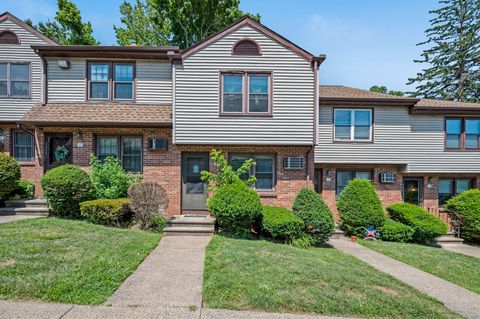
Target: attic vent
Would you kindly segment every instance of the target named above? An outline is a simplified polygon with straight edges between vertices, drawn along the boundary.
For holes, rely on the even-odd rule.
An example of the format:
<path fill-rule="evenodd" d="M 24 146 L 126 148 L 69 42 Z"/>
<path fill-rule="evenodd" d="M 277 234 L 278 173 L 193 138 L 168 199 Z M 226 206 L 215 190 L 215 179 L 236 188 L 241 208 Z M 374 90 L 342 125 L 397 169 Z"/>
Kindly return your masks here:
<path fill-rule="evenodd" d="M 0 32 L 0 44 L 20 44 L 20 41 L 16 34 L 11 31 L 7 30 L 5 30 Z"/>
<path fill-rule="evenodd" d="M 302 157 L 284 157 L 284 168 L 287 169 L 302 169 L 304 165 L 304 158 Z"/>
<path fill-rule="evenodd" d="M 244 40 L 240 40 L 233 46 L 232 53 L 234 55 L 261 55 L 261 53 L 260 49 L 258 45 L 255 41 L 248 39 L 242 39 Z"/>
<path fill-rule="evenodd" d="M 394 183 L 395 181 L 395 177 L 394 173 L 390 172 L 385 172 L 387 173 L 381 173 L 380 176 L 380 182 L 383 183 Z"/>

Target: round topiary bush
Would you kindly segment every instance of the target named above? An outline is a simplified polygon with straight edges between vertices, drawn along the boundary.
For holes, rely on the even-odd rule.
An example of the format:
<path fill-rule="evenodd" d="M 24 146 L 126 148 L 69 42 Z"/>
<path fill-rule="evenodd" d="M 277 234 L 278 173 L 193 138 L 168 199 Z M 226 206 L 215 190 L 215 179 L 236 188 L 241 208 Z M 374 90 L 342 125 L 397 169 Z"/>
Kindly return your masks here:
<path fill-rule="evenodd" d="M 281 207 L 263 206 L 262 219 L 262 230 L 274 239 L 283 240 L 286 242 L 290 242 L 302 236 L 305 228 L 304 222 L 299 217 L 288 210 L 288 209 Z"/>
<path fill-rule="evenodd" d="M 292 206 L 292 210 L 305 224 L 305 231 L 310 240 L 313 245 L 320 245 L 326 242 L 335 230 L 335 225 L 331 211 L 318 194 L 313 190 L 308 188 L 304 188 L 299 191 Z"/>
<path fill-rule="evenodd" d="M 47 172 L 41 179 L 41 185 L 52 209 L 52 214 L 57 216 L 78 218 L 80 215 L 79 203 L 84 201 L 92 199 L 94 192 L 94 188 L 89 175 L 85 171 L 78 167 L 70 164 L 66 164 L 53 169 Z"/>
<path fill-rule="evenodd" d="M 208 201 L 208 208 L 215 218 L 218 225 L 222 231 L 235 234 L 242 234 L 248 229 L 250 225 L 260 220 L 262 212 L 262 208 L 259 196 L 256 191 L 250 188 L 242 181 L 236 181 L 236 182 L 218 187 L 213 195 Z"/>
<path fill-rule="evenodd" d="M 379 229 L 380 233 L 380 238 L 385 241 L 404 242 L 410 242 L 414 233 L 414 229 L 411 227 L 390 219 L 387 219 L 382 227 Z"/>
<path fill-rule="evenodd" d="M 9 195 L 15 190 L 17 186 L 17 182 L 20 178 L 20 167 L 18 163 L 14 159 L 2 152 L 0 152 L 0 201 L 8 199 Z"/>
<path fill-rule="evenodd" d="M 463 219 L 460 228 L 461 237 L 468 241 L 473 242 L 480 243 L 480 189 L 472 189 L 463 192 L 448 200 L 446 204 L 446 209 L 458 213 Z"/>
<path fill-rule="evenodd" d="M 386 217 L 380 201 L 377 195 L 374 187 L 371 181 L 366 179 L 352 179 L 347 185 L 341 193 L 337 201 L 338 212 L 341 219 L 340 227 L 350 235 L 363 236 L 366 229 L 370 226 L 372 226 L 378 229 L 385 223 Z"/>

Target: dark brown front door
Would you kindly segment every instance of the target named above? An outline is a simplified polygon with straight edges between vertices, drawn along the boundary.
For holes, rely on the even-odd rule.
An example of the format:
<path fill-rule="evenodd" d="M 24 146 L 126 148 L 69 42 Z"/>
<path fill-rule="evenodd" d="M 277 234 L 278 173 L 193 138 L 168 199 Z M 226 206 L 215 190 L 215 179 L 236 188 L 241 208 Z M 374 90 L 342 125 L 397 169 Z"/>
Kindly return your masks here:
<path fill-rule="evenodd" d="M 45 134 L 45 169 L 46 171 L 67 163 L 73 163 L 73 155 L 72 138 L 72 134 Z"/>
<path fill-rule="evenodd" d="M 201 180 L 201 172 L 208 169 L 209 153 L 182 153 L 182 211 L 204 211 L 208 209 L 206 203 L 208 196 L 207 184 Z"/>
<path fill-rule="evenodd" d="M 414 177 L 415 178 L 406 178 L 406 176 L 403 180 L 403 202 L 409 203 L 421 206 L 423 205 L 423 179 Z"/>

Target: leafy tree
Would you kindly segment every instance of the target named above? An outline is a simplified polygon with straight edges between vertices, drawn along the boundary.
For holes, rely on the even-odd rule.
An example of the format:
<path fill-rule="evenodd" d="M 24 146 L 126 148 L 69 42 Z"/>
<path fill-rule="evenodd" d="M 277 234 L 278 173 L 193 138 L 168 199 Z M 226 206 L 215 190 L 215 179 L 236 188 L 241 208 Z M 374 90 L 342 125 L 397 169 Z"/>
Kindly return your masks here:
<path fill-rule="evenodd" d="M 93 36 L 93 30 L 90 22 L 83 22 L 82 20 L 81 13 L 74 3 L 67 0 L 57 0 L 58 11 L 57 12 L 54 21 L 41 22 L 37 25 L 34 25 L 31 19 L 24 20 L 25 22 L 56 42 L 63 45 L 98 45 L 99 43 Z"/>
<path fill-rule="evenodd" d="M 153 8 L 151 0 L 147 0 L 145 4 L 142 0 L 136 0 L 135 4 L 126 1 L 121 4 L 120 9 L 120 13 L 122 14 L 121 21 L 126 27 L 125 28 L 114 26 L 118 44 L 121 45 L 129 45 L 133 44 L 145 46 L 159 45 L 157 46 L 168 45 L 170 42 L 170 25 L 168 20 L 161 17 L 158 11 Z"/>
<path fill-rule="evenodd" d="M 430 20 L 431 27 L 425 31 L 427 40 L 418 44 L 429 46 L 423 52 L 420 59 L 413 61 L 419 63 L 426 63 L 430 66 L 425 68 L 414 77 L 409 79 L 408 84 L 417 83 L 415 96 L 422 96 L 428 98 L 438 98 L 456 101 L 469 101 L 474 102 L 480 100 L 480 1 L 476 0 L 440 0 L 443 7 L 437 10 L 429 11 L 436 16 Z"/>
<path fill-rule="evenodd" d="M 121 21 L 125 24 L 125 28 L 114 26 L 119 44 L 129 44 L 134 43 L 139 45 L 156 44 L 165 44 L 167 39 L 171 45 L 177 45 L 182 49 L 189 47 L 245 15 L 248 15 L 259 22 L 260 16 L 246 13 L 239 9 L 240 0 L 147 0 L 145 5 L 139 1 L 133 6 L 126 1 L 120 7 L 122 15 Z M 141 26 L 147 26 L 146 30 L 141 30 Z"/>
<path fill-rule="evenodd" d="M 398 96 L 403 96 L 405 95 L 404 92 L 400 91 L 388 90 L 386 86 L 379 86 L 375 85 L 370 88 L 370 92 L 383 93 Z"/>

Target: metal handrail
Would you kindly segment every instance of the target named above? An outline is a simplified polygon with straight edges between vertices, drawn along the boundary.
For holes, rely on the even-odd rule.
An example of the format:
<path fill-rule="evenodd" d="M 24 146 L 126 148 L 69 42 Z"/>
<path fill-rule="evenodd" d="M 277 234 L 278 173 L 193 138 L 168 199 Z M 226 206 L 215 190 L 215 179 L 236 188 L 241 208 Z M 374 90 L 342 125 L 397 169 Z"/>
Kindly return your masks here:
<path fill-rule="evenodd" d="M 451 219 L 452 229 L 455 237 L 460 238 L 460 233 L 461 225 L 463 218 L 461 215 L 454 211 L 448 210 L 444 210 L 444 214 L 445 213 L 449 215 Z"/>

